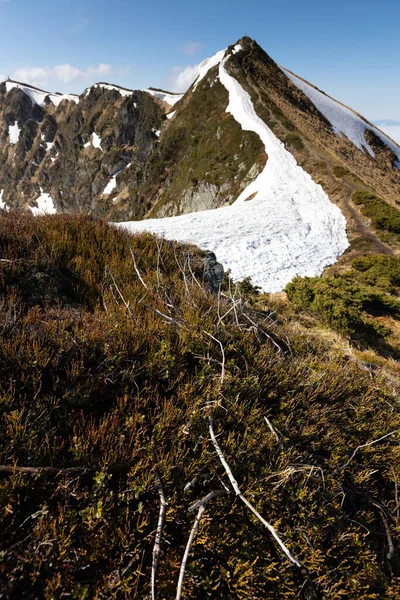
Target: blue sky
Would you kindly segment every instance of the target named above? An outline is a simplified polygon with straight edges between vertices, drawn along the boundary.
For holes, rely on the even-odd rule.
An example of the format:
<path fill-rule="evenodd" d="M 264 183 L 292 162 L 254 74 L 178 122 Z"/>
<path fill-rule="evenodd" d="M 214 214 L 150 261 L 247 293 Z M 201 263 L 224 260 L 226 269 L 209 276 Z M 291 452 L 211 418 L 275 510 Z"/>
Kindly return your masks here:
<path fill-rule="evenodd" d="M 0 74 L 35 84 L 51 91 L 80 92 L 88 85 L 100 80 L 113 82 L 132 88 L 155 87 L 176 88 L 179 73 L 230 44 L 246 34 L 255 39 L 274 60 L 305 78 L 332 96 L 357 110 L 371 120 L 384 119 L 400 120 L 400 0 L 346 0 L 68 0 L 0 0 Z"/>

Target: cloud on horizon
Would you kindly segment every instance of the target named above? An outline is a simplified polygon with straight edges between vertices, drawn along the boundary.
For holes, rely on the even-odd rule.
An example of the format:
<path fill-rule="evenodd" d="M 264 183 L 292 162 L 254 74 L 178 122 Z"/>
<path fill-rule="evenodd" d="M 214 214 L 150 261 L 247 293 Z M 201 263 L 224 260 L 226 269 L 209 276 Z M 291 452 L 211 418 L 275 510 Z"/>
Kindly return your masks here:
<path fill-rule="evenodd" d="M 177 92 L 186 92 L 187 90 L 197 77 L 199 74 L 199 68 L 198 64 L 193 66 L 179 67 L 179 66 L 174 68 L 169 75 L 169 85 L 172 91 Z"/>
<path fill-rule="evenodd" d="M 34 85 L 46 85 L 49 80 L 54 79 L 63 83 L 68 84 L 75 81 L 85 81 L 94 80 L 99 77 L 112 75 L 114 71 L 111 65 L 100 63 L 97 67 L 89 66 L 87 69 L 83 70 L 65 63 L 65 64 L 52 67 L 38 67 L 20 68 L 15 71 L 12 76 L 13 79 Z M 116 71 L 120 75 L 120 68 Z"/>

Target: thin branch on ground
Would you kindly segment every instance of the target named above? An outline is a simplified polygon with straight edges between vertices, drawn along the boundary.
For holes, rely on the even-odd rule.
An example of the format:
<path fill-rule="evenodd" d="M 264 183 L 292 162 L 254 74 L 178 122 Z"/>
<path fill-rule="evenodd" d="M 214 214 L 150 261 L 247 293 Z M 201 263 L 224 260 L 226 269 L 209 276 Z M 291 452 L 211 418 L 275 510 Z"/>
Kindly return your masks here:
<path fill-rule="evenodd" d="M 115 288 L 117 291 L 127 310 L 131 317 L 133 317 L 133 314 L 130 308 L 129 303 L 125 299 L 116 282 L 113 276 L 109 267 L 107 265 L 106 269 L 110 275 L 111 278 Z"/>
<path fill-rule="evenodd" d="M 355 450 L 353 452 L 350 458 L 341 468 L 342 469 L 346 468 L 354 458 L 359 450 L 360 450 L 366 447 L 376 444 L 392 435 L 394 435 L 399 430 L 395 430 L 377 439 L 367 443 L 357 446 Z"/>
<path fill-rule="evenodd" d="M 232 486 L 236 494 L 264 526 L 269 530 L 273 537 L 292 564 L 301 569 L 302 565 L 298 558 L 297 560 L 284 543 L 273 526 L 268 521 L 263 518 L 247 499 L 243 496 L 236 480 L 225 458 L 219 445 L 214 432 L 212 416 L 210 414 L 209 419 L 209 429 L 212 442 L 219 458 L 226 472 Z"/>
<path fill-rule="evenodd" d="M 180 600 L 182 592 L 182 587 L 188 558 L 192 544 L 207 503 L 214 498 L 227 494 L 226 490 L 217 490 L 212 492 L 211 492 L 191 506 L 188 511 L 192 511 L 198 509 L 197 515 L 192 527 L 185 550 L 181 565 L 177 589 L 176 600 Z"/>
<path fill-rule="evenodd" d="M 159 516 L 157 526 L 152 556 L 151 583 L 151 600 L 155 600 L 156 596 L 156 578 L 159 559 L 161 548 L 161 542 L 166 510 L 167 504 L 163 487 L 157 464 L 157 458 L 155 448 L 155 431 L 153 431 L 151 446 L 152 446 L 152 455 L 155 467 L 155 478 L 159 492 L 160 502 Z"/>
<path fill-rule="evenodd" d="M 221 387 L 223 383 L 225 375 L 225 354 L 222 342 L 216 338 L 211 334 L 204 330 L 202 331 L 220 345 L 222 357 L 221 370 Z"/>
<path fill-rule="evenodd" d="M 274 435 L 275 439 L 278 443 L 280 442 L 280 438 L 276 430 L 273 426 L 269 419 L 265 416 L 264 417 L 264 418 L 272 434 Z"/>
<path fill-rule="evenodd" d="M 130 245 L 129 247 L 132 258 L 135 271 L 140 281 L 145 288 L 148 289 L 148 287 L 144 281 L 141 275 L 137 266 L 134 253 Z"/>

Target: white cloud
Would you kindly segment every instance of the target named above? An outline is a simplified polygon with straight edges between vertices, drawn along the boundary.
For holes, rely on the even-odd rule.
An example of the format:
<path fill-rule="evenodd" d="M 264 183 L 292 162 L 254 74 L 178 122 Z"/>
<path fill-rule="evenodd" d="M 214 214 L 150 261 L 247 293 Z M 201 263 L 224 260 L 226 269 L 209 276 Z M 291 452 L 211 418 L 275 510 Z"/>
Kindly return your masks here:
<path fill-rule="evenodd" d="M 199 51 L 202 48 L 202 44 L 198 42 L 190 41 L 185 44 L 184 48 L 184 52 L 188 55 L 192 55 Z"/>
<path fill-rule="evenodd" d="M 18 69 L 13 73 L 12 78 L 23 82 L 35 84 L 42 85 L 46 83 L 49 77 L 48 69 L 41 67 L 35 67 L 31 68 L 24 68 Z"/>
<path fill-rule="evenodd" d="M 180 67 L 175 67 L 169 77 L 171 89 L 176 92 L 186 92 L 195 79 L 199 76 L 199 65 L 194 66 L 188 66 L 184 68 Z"/>
<path fill-rule="evenodd" d="M 85 71 L 66 63 L 52 67 L 34 67 L 17 69 L 13 74 L 12 78 L 23 82 L 35 85 L 45 85 L 49 79 L 55 79 L 67 84 L 76 81 L 84 81 L 93 80 L 99 77 L 103 77 L 106 75 L 112 75 L 113 69 L 111 65 L 101 63 L 97 67 L 89 66 Z"/>

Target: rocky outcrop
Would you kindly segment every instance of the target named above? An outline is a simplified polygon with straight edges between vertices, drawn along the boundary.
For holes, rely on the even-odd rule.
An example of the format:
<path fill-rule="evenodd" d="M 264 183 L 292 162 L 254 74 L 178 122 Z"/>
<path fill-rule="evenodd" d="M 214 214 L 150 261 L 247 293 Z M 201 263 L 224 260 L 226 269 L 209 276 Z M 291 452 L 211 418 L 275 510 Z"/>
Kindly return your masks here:
<path fill-rule="evenodd" d="M 218 79 L 218 65 L 210 69 L 197 86 L 192 86 L 173 108 L 167 101 L 172 96 L 160 90 L 132 91 L 105 83 L 95 85 L 76 98 L 63 97 L 11 82 L 0 83 L 0 190 L 5 205 L 27 209 L 34 204 L 42 192 L 50 195 L 57 211 L 91 213 L 117 221 L 177 215 L 202 210 L 208 210 L 231 204 L 263 169 L 268 158 L 260 138 L 252 131 L 243 131 L 238 122 L 226 111 L 229 100 L 227 91 Z M 334 201 L 345 203 L 353 189 L 364 189 L 380 196 L 394 205 L 400 196 L 400 170 L 396 167 L 394 154 L 373 132 L 367 132 L 366 140 L 374 150 L 375 158 L 359 149 L 347 138 L 336 135 L 330 124 L 303 92 L 297 88 L 276 63 L 250 38 L 242 38 L 240 52 L 232 52 L 225 67 L 249 94 L 258 115 L 296 158 L 297 162 L 320 184 Z"/>

